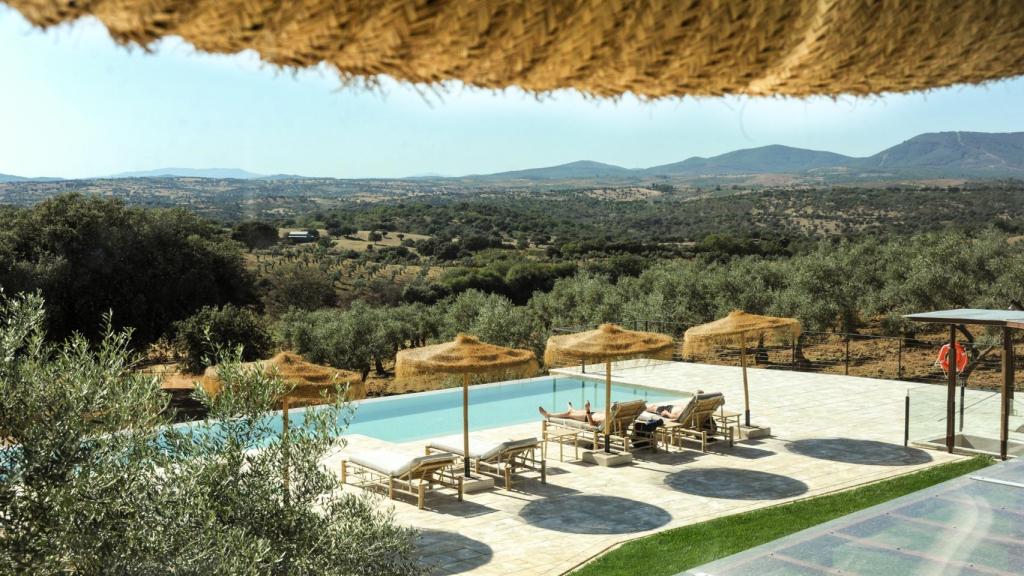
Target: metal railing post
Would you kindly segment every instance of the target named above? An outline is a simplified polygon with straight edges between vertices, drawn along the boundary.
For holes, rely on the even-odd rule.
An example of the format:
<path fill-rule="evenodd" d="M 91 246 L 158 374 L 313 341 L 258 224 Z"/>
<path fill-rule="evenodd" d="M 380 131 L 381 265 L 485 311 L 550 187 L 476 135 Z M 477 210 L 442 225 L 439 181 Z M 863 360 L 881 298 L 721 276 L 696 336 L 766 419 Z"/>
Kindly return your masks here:
<path fill-rule="evenodd" d="M 846 335 L 845 350 L 845 360 L 844 375 L 849 375 L 849 357 L 850 339 L 849 335 Z"/>
<path fill-rule="evenodd" d="M 902 380 L 902 360 L 903 340 L 902 336 L 898 341 L 898 361 L 897 376 L 897 380 Z"/>
<path fill-rule="evenodd" d="M 908 388 L 905 398 L 905 419 L 904 442 L 904 447 L 908 446 L 909 440 L 909 429 L 910 407 L 910 391 Z"/>

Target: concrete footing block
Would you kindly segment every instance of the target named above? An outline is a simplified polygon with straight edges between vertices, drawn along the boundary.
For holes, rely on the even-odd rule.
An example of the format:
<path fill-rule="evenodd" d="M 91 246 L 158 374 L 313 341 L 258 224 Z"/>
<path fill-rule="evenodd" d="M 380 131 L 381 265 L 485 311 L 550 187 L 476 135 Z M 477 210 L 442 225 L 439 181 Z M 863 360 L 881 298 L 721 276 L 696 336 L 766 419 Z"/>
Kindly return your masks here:
<path fill-rule="evenodd" d="M 630 464 L 633 459 L 632 454 L 626 453 L 606 453 L 603 451 L 587 451 L 582 454 L 582 461 L 602 466 L 611 467 Z"/>
<path fill-rule="evenodd" d="M 477 475 L 463 479 L 463 491 L 467 494 L 489 490 L 493 488 L 495 484 L 494 478 L 480 475 Z"/>
<path fill-rule="evenodd" d="M 750 426 L 744 426 L 740 425 L 738 429 L 738 439 L 756 439 L 770 437 L 771 435 L 771 427 L 763 427 L 754 425 Z"/>

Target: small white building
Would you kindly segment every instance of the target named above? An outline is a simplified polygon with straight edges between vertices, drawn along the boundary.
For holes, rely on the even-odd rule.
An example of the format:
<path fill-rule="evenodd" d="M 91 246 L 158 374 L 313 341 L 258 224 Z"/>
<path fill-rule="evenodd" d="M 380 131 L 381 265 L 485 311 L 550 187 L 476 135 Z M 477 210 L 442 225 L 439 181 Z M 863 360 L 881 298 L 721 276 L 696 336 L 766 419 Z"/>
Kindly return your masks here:
<path fill-rule="evenodd" d="M 294 243 L 299 243 L 316 242 L 320 238 L 318 230 L 307 230 L 290 231 L 287 235 L 287 241 Z"/>

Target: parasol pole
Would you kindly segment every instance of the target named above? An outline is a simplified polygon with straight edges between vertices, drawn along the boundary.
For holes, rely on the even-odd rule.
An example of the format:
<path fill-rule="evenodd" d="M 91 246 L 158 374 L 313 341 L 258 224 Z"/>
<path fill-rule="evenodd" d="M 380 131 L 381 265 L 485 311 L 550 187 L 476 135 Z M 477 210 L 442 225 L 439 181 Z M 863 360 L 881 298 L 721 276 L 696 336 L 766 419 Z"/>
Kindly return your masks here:
<path fill-rule="evenodd" d="M 609 428 L 611 421 L 611 361 L 610 359 L 606 361 L 605 417 L 603 422 L 605 451 L 606 453 L 610 453 L 610 432 Z"/>
<path fill-rule="evenodd" d="M 740 358 L 742 371 L 745 409 L 745 426 L 750 427 L 749 393 L 746 356 L 746 332 L 741 335 L 741 351 Z"/>
<path fill-rule="evenodd" d="M 289 433 L 289 400 L 286 395 L 282 401 L 283 412 L 282 417 L 283 430 L 282 435 L 284 464 L 283 475 L 284 487 L 285 491 L 284 496 L 286 503 L 289 498 Z"/>
<path fill-rule="evenodd" d="M 470 477 L 469 438 L 468 399 L 469 373 L 463 373 L 463 440 L 464 472 L 466 478 Z"/>

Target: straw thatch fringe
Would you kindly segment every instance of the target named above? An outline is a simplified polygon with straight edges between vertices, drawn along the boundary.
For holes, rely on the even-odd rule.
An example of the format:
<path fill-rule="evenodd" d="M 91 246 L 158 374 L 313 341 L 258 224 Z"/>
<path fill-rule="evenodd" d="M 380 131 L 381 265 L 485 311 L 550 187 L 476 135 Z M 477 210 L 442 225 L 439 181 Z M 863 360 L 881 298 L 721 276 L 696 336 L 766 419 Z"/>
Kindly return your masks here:
<path fill-rule="evenodd" d="M 517 86 L 535 92 L 571 87 L 593 95 L 612 96 L 629 92 L 646 97 L 737 94 L 802 96 L 875 93 L 925 89 L 960 83 L 975 83 L 1024 74 L 1024 11 L 1019 0 L 955 2 L 943 0 L 754 0 L 744 1 L 650 0 L 640 3 L 621 0 L 438 0 L 305 0 L 294 2 L 267 0 L 4 0 L 36 25 L 49 26 L 92 14 L 104 23 L 118 42 L 145 45 L 165 36 L 178 35 L 207 53 L 233 53 L 252 48 L 265 61 L 279 66 L 308 67 L 326 63 L 348 79 L 374 80 L 381 74 L 416 83 L 438 83 L 454 79 L 487 89 Z"/>
<path fill-rule="evenodd" d="M 300 355 L 290 352 L 282 352 L 269 359 L 253 362 L 244 363 L 240 366 L 244 369 L 260 366 L 265 374 L 275 374 L 286 383 L 294 386 L 286 396 L 293 405 L 329 401 L 338 387 L 348 387 L 347 399 L 352 400 L 365 398 L 365 389 L 360 375 L 353 372 L 315 364 L 308 362 Z M 206 391 L 211 394 L 219 392 L 221 386 L 217 366 L 208 367 L 199 381 Z"/>
<path fill-rule="evenodd" d="M 687 358 L 710 352 L 716 347 L 737 346 L 744 344 L 748 347 L 755 345 L 763 337 L 766 342 L 787 343 L 796 339 L 801 334 L 801 325 L 797 319 L 756 315 L 734 310 L 727 317 L 688 329 L 683 336 L 682 357 Z"/>
<path fill-rule="evenodd" d="M 481 342 L 474 336 L 459 334 L 454 341 L 440 344 L 399 351 L 396 357 L 395 372 L 396 378 L 401 379 L 441 374 L 466 374 L 499 373 L 516 375 L 522 377 L 535 375 L 539 368 L 535 355 L 532 351 L 507 348 Z"/>
<path fill-rule="evenodd" d="M 582 362 L 595 362 L 635 358 L 672 359 L 672 338 L 664 334 L 626 330 L 614 324 L 603 324 L 598 329 L 580 333 L 552 336 L 548 339 L 544 356 L 545 364 L 549 367 Z"/>

